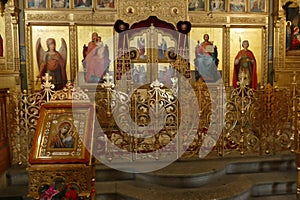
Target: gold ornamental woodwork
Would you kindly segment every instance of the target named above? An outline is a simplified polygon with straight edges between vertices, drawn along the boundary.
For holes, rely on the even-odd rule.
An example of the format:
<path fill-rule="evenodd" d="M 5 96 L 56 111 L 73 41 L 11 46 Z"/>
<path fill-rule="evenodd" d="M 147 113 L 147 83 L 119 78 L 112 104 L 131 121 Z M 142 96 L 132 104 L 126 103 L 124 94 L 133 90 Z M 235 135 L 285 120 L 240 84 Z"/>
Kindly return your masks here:
<path fill-rule="evenodd" d="M 20 69 L 19 42 L 19 31 L 18 20 L 17 5 L 18 7 L 17 1 L 13 0 L 8 0 L 6 4 L 2 7 L 4 11 L 0 17 L 0 34 L 3 40 L 3 56 L 0 56 L 0 74 L 1 76 L 0 81 L 0 85 L 5 86 L 3 87 L 8 87 L 14 90 L 19 88 L 19 73 Z M 5 10 L 4 8 L 5 5 Z"/>
<path fill-rule="evenodd" d="M 92 166 L 87 166 L 83 164 L 45 164 L 43 165 L 32 165 L 27 168 L 29 180 L 28 181 L 28 189 L 29 187 L 28 195 L 34 199 L 40 199 L 40 193 L 42 185 L 52 185 L 56 180 L 62 181 L 65 185 L 70 184 L 76 184 L 79 188 L 79 196 L 85 199 L 90 199 L 92 174 L 94 174 Z"/>
<path fill-rule="evenodd" d="M 138 21 L 146 19 L 150 16 L 156 16 L 162 20 L 175 24 L 179 21 L 187 20 L 187 10 L 188 10 L 186 1 L 179 0 L 169 1 L 151 0 L 147 1 L 124 0 L 126 1 L 119 1 L 117 9 L 118 9 L 118 18 L 123 20 L 131 24 Z"/>
<path fill-rule="evenodd" d="M 194 89 L 198 100 L 200 121 L 195 139 L 185 153 L 182 158 L 192 158 L 199 157 L 200 146 L 207 145 L 212 142 L 215 146 L 210 155 L 225 156 L 238 152 L 243 155 L 263 155 L 283 153 L 298 148 L 298 128 L 297 121 L 298 117 L 294 101 L 297 94 L 287 90 L 275 88 L 269 85 L 255 90 L 243 86 L 236 89 L 227 91 L 226 99 L 212 98 L 210 97 L 222 97 L 222 85 L 214 84 L 212 90 L 208 90 L 204 83 L 200 80 L 194 84 Z M 172 90 L 157 87 L 150 90 L 141 88 L 130 96 L 125 92 L 116 92 L 112 83 L 108 82 L 99 85 L 95 96 L 97 116 L 101 123 L 101 127 L 95 127 L 94 134 L 94 147 L 96 153 L 100 153 L 111 161 L 129 159 L 116 154 L 113 147 L 109 141 L 126 151 L 130 149 L 138 154 L 138 152 L 153 151 L 153 157 L 148 159 L 159 159 L 163 155 L 154 153 L 156 149 L 164 146 L 171 141 L 179 125 L 175 116 L 180 119 L 180 113 L 176 100 L 172 96 Z M 14 111 L 13 118 L 16 122 L 12 124 L 13 132 L 11 136 L 12 140 L 12 151 L 13 163 L 27 162 L 32 140 L 37 124 L 40 106 L 51 99 L 47 95 L 54 99 L 63 99 L 70 96 L 69 90 L 51 91 L 50 84 L 43 92 L 35 93 L 14 93 L 9 96 L 14 103 L 11 107 Z M 169 125 L 152 139 L 132 139 L 124 132 L 116 128 L 113 118 L 113 113 L 117 114 L 121 119 L 124 106 L 130 111 L 132 117 L 142 126 L 148 123 L 147 113 L 151 102 L 164 101 L 164 105 L 168 106 Z M 216 129 L 214 133 L 208 131 L 208 127 L 220 122 L 215 119 L 219 115 L 224 118 L 223 130 Z M 183 144 L 190 141 L 182 135 L 178 138 Z M 81 100 L 88 99 L 87 95 L 78 93 Z M 181 147 L 175 145 L 173 150 L 181 152 Z M 211 110 L 212 105 L 219 105 L 215 111 Z M 103 127 L 107 131 L 104 137 Z M 224 101 L 225 105 L 221 106 L 220 102 Z M 293 104 L 294 112 L 291 112 Z M 126 102 L 132 102 L 129 104 L 124 104 Z M 189 101 L 188 96 L 185 101 Z M 216 133 L 221 133 L 220 137 Z"/>

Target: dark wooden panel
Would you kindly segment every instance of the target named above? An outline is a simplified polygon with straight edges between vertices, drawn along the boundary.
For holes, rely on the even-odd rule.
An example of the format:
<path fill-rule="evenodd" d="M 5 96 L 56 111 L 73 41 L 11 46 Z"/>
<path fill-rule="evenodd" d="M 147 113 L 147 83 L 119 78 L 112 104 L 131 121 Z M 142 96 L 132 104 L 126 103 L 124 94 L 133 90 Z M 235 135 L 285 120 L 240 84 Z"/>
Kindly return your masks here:
<path fill-rule="evenodd" d="M 8 97 L 8 89 L 0 89 L 0 156 L 0 174 L 2 174 L 4 172 L 9 168 L 10 164 L 9 144 L 8 135 L 8 113 L 9 107 L 8 109 L 9 104 Z"/>

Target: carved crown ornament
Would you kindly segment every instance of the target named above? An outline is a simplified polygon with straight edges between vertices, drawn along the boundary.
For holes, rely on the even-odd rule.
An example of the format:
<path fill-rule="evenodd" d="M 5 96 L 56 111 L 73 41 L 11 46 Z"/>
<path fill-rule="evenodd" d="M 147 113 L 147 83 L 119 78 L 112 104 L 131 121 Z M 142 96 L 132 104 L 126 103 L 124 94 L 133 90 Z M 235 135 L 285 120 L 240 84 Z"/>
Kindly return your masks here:
<path fill-rule="evenodd" d="M 7 0 L 0 0 L 0 15 L 3 16 L 5 8 L 5 4 L 9 1 Z"/>

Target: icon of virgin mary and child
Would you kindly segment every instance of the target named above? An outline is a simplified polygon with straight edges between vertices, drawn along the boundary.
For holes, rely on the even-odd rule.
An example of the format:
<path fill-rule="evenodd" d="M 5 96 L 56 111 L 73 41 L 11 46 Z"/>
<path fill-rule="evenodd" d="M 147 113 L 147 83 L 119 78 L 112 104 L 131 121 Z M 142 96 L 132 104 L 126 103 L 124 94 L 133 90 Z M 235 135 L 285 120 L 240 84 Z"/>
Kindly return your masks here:
<path fill-rule="evenodd" d="M 64 121 L 57 126 L 57 132 L 52 139 L 50 144 L 52 148 L 74 148 L 75 140 L 75 132 L 72 128 L 72 124 L 68 121 Z"/>

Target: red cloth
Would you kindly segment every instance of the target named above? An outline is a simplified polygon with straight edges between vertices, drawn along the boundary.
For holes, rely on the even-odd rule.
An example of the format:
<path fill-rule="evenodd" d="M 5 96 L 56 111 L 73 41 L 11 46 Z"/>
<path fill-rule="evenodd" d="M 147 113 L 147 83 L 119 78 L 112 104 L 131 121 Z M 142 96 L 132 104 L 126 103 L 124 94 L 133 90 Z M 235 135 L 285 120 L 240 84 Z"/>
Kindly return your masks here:
<path fill-rule="evenodd" d="M 252 51 L 243 49 L 244 50 L 240 50 L 235 58 L 235 60 L 241 57 L 246 56 L 254 60 L 253 64 L 252 65 L 251 84 L 250 88 L 257 89 L 257 71 L 256 60 Z M 238 75 L 240 66 L 240 61 L 238 64 L 234 64 L 233 81 L 233 87 L 236 88 L 237 88 Z"/>
<path fill-rule="evenodd" d="M 292 33 L 291 39 L 291 43 L 290 50 L 292 50 L 299 49 L 300 45 L 300 40 L 299 42 L 298 36 L 300 33 L 299 34 L 299 29 L 297 28 L 296 27 Z"/>

